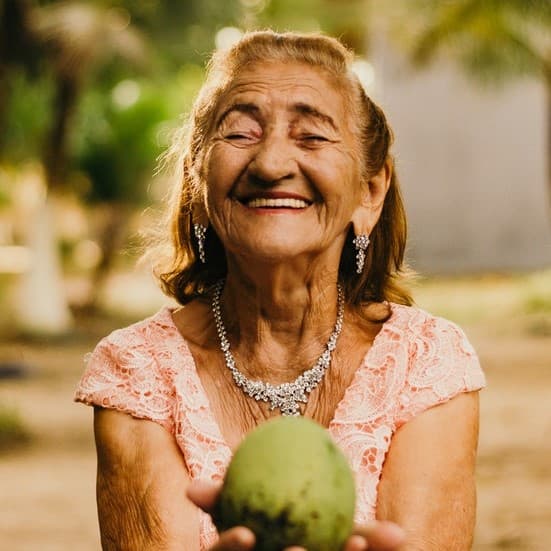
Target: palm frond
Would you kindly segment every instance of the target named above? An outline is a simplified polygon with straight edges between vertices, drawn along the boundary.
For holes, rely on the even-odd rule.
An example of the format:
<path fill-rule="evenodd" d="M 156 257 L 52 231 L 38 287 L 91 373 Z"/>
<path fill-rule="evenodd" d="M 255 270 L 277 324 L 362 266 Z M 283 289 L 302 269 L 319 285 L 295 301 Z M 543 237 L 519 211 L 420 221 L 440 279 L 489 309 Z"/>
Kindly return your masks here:
<path fill-rule="evenodd" d="M 419 66 L 428 64 L 438 55 L 443 53 L 458 60 L 470 74 L 484 81 L 502 81 L 510 77 L 531 74 L 539 76 L 548 73 L 551 66 L 551 2 L 547 0 L 414 0 L 409 2 L 409 9 L 414 10 L 417 25 L 411 32 L 409 49 L 411 60 Z"/>
<path fill-rule="evenodd" d="M 140 64 L 144 62 L 147 56 L 145 40 L 130 24 L 129 16 L 124 11 L 105 8 L 91 4 L 68 2 L 59 2 L 33 9 L 31 16 L 31 24 L 34 32 L 44 46 L 53 50 L 57 68 L 61 73 L 68 74 L 80 71 L 110 56 L 119 57 L 130 62 Z"/>

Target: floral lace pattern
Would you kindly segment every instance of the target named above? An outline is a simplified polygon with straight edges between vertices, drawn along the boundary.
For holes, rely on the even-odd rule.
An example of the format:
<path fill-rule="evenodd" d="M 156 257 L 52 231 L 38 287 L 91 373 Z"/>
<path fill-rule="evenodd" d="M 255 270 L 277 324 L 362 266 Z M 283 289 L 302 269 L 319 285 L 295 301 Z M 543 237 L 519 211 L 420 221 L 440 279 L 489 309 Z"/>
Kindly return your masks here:
<path fill-rule="evenodd" d="M 384 460 L 394 431 L 424 410 L 446 401 L 460 393 L 481 389 L 486 383 L 476 355 L 461 329 L 451 322 L 430 315 L 420 309 L 392 304 L 392 314 L 375 339 L 336 410 L 328 430 L 347 457 L 355 473 L 357 490 L 356 522 L 363 523 L 374 518 L 378 484 Z M 174 435 L 182 452 L 191 478 L 209 481 L 221 481 L 231 458 L 231 451 L 223 438 L 198 375 L 190 350 L 173 322 L 171 309 L 165 308 L 153 316 L 127 328 L 118 330 L 102 340 L 91 355 L 75 396 L 76 401 L 122 411 L 136 417 L 155 421 Z M 201 549 L 206 549 L 215 542 L 217 535 L 209 515 L 200 512 L 200 535 Z"/>

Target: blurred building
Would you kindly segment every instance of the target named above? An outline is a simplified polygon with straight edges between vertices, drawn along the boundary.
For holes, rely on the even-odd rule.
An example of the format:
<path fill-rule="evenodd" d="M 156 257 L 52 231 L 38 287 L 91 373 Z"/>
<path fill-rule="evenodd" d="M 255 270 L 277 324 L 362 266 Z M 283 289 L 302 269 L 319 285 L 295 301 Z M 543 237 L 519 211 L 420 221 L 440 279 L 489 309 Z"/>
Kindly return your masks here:
<path fill-rule="evenodd" d="M 395 153 L 410 223 L 409 257 L 415 268 L 423 272 L 450 273 L 495 270 L 522 270 L 551 266 L 551 199 L 547 187 L 546 126 L 548 119 L 544 86 L 535 80 L 514 81 L 502 88 L 482 87 L 469 80 L 451 63 L 440 62 L 425 70 L 413 70 L 385 40 L 377 39 L 372 49 L 376 78 L 375 95 L 387 113 L 396 135 Z"/>

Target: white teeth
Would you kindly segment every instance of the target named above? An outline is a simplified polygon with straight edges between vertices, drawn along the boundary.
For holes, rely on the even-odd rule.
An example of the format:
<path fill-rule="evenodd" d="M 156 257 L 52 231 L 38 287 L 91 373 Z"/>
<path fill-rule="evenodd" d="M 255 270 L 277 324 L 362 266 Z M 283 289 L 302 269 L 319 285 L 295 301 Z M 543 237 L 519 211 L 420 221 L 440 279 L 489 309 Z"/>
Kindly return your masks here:
<path fill-rule="evenodd" d="M 247 206 L 251 208 L 260 208 L 264 207 L 271 208 L 282 208 L 280 207 L 289 208 L 294 208 L 299 209 L 308 207 L 308 203 L 303 200 L 291 198 L 255 198 L 247 202 Z"/>

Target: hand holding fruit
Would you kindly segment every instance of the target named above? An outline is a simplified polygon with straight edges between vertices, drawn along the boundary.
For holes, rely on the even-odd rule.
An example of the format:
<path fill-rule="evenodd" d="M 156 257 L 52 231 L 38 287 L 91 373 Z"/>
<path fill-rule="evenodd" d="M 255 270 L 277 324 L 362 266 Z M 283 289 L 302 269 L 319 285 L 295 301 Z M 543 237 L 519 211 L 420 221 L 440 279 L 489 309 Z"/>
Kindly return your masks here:
<path fill-rule="evenodd" d="M 360 551 L 364 549 L 387 551 L 397 550 L 403 539 L 402 531 L 392 523 L 379 522 L 353 531 L 355 492 L 353 475 L 345 458 L 333 442 L 325 429 L 314 422 L 301 418 L 278 418 L 264 424 L 248 435 L 236 452 L 226 475 L 223 488 L 194 483 L 189 490 L 189 497 L 197 505 L 212 515 L 221 537 L 211 551 L 230 549 L 253 549 L 256 543 L 264 551 L 296 550 L 303 548 L 313 551 Z"/>
<path fill-rule="evenodd" d="M 397 551 L 404 540 L 403 531 L 394 523 L 383 521 L 375 521 L 368 526 L 356 527 L 352 535 L 347 541 L 343 551 L 363 551 L 367 548 L 371 551 Z M 254 534 L 247 528 L 243 526 L 237 526 L 220 534 L 220 539 L 210 551 L 248 551 L 254 549 L 255 541 Z M 221 489 L 221 485 L 209 484 L 194 481 L 188 489 L 188 497 L 198 506 L 211 515 L 213 511 Z M 302 551 L 302 547 L 288 548 L 284 551 Z"/>

